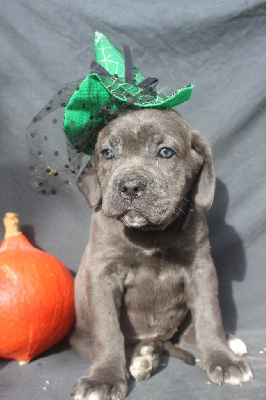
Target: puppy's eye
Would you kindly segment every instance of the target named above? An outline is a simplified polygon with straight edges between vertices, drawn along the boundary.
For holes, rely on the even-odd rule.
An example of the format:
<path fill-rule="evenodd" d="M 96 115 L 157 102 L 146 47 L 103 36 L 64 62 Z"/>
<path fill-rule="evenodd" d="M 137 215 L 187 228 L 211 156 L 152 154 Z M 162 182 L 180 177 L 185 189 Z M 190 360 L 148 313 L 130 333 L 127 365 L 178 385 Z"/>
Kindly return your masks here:
<path fill-rule="evenodd" d="M 174 156 L 176 154 L 175 151 L 169 148 L 163 148 L 158 152 L 158 156 L 162 158 L 170 158 Z"/>
<path fill-rule="evenodd" d="M 114 153 L 109 149 L 106 149 L 102 151 L 103 156 L 107 159 L 112 159 L 114 157 Z"/>

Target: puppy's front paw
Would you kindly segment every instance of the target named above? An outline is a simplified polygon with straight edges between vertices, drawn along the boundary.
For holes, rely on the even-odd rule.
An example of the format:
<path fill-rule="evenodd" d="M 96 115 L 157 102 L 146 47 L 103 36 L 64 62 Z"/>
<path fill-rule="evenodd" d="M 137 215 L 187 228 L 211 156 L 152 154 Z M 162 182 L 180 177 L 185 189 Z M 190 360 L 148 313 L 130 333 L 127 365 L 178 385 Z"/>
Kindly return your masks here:
<path fill-rule="evenodd" d="M 208 361 L 204 363 L 203 368 L 207 373 L 209 377 L 214 383 L 219 384 L 223 384 L 223 383 L 235 385 L 240 385 L 244 382 L 250 381 L 253 377 L 253 375 L 249 363 L 244 359 L 228 352 L 214 352 L 208 359 Z"/>
<path fill-rule="evenodd" d="M 121 379 L 114 382 L 108 382 L 108 383 L 98 379 L 93 379 L 93 377 L 83 376 L 78 380 L 73 389 L 72 394 L 74 396 L 74 400 L 122 400 L 126 397 L 127 389 L 127 385 L 125 381 Z"/>

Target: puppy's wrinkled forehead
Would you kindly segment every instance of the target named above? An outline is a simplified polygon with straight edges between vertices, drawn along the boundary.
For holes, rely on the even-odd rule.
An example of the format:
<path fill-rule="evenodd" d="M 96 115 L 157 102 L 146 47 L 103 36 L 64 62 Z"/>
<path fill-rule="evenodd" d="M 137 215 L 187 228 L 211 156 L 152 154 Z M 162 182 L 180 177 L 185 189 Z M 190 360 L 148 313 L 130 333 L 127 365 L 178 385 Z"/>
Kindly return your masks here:
<path fill-rule="evenodd" d="M 160 144 L 167 144 L 174 147 L 178 146 L 181 150 L 189 144 L 189 127 L 182 117 L 177 112 L 170 110 L 159 110 L 147 109 L 145 110 L 141 110 L 129 112 L 110 122 L 101 132 L 98 139 L 98 149 L 100 150 L 106 148 L 115 148 L 121 151 L 130 148 L 132 151 L 149 147 Z"/>

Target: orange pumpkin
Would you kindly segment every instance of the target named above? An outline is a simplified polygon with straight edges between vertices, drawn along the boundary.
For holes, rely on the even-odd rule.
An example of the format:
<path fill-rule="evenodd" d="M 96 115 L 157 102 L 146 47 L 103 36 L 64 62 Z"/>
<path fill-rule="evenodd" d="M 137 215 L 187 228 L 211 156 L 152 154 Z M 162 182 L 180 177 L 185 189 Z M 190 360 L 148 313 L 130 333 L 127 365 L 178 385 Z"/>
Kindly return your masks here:
<path fill-rule="evenodd" d="M 59 341 L 67 334 L 75 319 L 74 304 L 74 290 L 73 277 L 63 263 L 52 256 L 32 246 L 27 239 L 19 230 L 18 214 L 6 213 L 4 220 L 6 232 L 5 237 L 0 248 L 0 357 L 8 359 L 16 359 L 23 365 Z"/>

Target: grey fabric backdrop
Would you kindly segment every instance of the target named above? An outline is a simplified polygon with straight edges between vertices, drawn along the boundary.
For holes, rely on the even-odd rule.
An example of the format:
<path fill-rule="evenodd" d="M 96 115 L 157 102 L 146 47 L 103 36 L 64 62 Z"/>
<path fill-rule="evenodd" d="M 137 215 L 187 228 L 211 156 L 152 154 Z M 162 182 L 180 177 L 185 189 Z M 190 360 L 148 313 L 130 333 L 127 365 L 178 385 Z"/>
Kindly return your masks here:
<path fill-rule="evenodd" d="M 169 93 L 181 86 L 192 82 L 195 86 L 191 100 L 177 108 L 191 125 L 203 132 L 212 145 L 217 179 L 217 187 L 214 206 L 207 214 L 210 227 L 212 250 L 220 282 L 220 296 L 225 328 L 242 335 L 250 349 L 249 357 L 255 372 L 254 382 L 241 388 L 218 387 L 208 384 L 206 375 L 197 368 L 188 367 L 175 360 L 163 359 L 166 367 L 149 381 L 131 385 L 130 398 L 175 399 L 179 395 L 184 398 L 261 399 L 266 398 L 265 377 L 265 354 L 259 353 L 266 346 L 265 275 L 266 164 L 265 160 L 266 144 L 265 134 L 266 118 L 265 108 L 266 100 L 266 2 L 257 0 L 193 0 L 185 2 L 180 0 L 127 1 L 54 0 L 0 0 L 0 60 L 1 85 L 0 116 L 1 120 L 0 143 L 0 218 L 8 211 L 19 212 L 22 230 L 33 243 L 62 260 L 70 270 L 76 271 L 89 236 L 90 212 L 85 201 L 75 188 L 68 196 L 40 197 L 29 186 L 25 132 L 26 126 L 51 97 L 65 84 L 87 75 L 93 56 L 93 35 L 95 30 L 103 31 L 121 49 L 123 42 L 132 46 L 135 63 L 145 75 L 158 77 L 161 85 Z M 63 399 L 68 395 L 74 382 L 87 369 L 87 363 L 82 360 L 63 342 L 21 370 L 15 362 L 1 362 L 0 381 L 0 398 Z M 5 234 L 0 226 L 0 240 Z"/>

